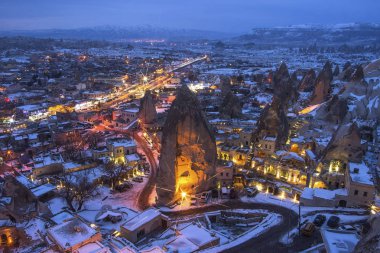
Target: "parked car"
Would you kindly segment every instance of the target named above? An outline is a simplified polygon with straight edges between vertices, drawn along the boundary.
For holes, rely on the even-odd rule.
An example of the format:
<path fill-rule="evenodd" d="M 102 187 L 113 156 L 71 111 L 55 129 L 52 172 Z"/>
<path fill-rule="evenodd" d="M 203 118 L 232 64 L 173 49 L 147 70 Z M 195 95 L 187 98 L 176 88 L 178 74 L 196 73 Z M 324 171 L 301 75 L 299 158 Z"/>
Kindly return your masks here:
<path fill-rule="evenodd" d="M 327 225 L 332 228 L 337 228 L 339 226 L 340 218 L 337 216 L 331 216 L 327 222 Z"/>
<path fill-rule="evenodd" d="M 127 190 L 128 189 L 132 188 L 134 186 L 129 182 L 124 182 L 121 184 L 119 184 L 115 186 L 115 190 L 122 192 Z"/>
<path fill-rule="evenodd" d="M 142 181 L 143 183 L 143 178 L 141 177 L 134 177 L 132 180 L 135 182 L 141 183 Z"/>
<path fill-rule="evenodd" d="M 246 192 L 248 197 L 255 197 L 259 192 L 257 188 L 255 187 L 248 187 L 250 188 L 245 188 Z"/>
<path fill-rule="evenodd" d="M 309 237 L 311 237 L 313 234 L 315 230 L 315 225 L 312 223 L 310 222 L 308 223 L 303 227 L 301 231 L 302 235 Z"/>
<path fill-rule="evenodd" d="M 326 220 L 326 216 L 324 215 L 318 214 L 320 215 L 317 215 L 313 222 L 314 224 L 315 225 L 319 227 L 323 225 Z"/>

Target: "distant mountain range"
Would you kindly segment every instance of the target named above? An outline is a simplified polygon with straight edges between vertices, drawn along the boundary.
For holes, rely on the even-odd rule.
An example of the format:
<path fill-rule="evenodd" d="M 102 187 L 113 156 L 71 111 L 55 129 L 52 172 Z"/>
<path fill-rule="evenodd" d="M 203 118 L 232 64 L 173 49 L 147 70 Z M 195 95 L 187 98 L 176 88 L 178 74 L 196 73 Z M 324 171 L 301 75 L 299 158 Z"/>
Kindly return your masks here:
<path fill-rule="evenodd" d="M 112 41 L 156 40 L 169 40 L 178 41 L 199 40 L 203 39 L 212 40 L 223 40 L 227 39 L 239 43 L 250 43 L 268 45 L 285 45 L 300 46 L 316 44 L 321 45 L 340 45 L 344 44 L 357 45 L 363 45 L 380 44 L 380 24 L 366 23 L 350 23 L 348 24 L 324 25 L 296 25 L 283 27 L 263 28 L 255 28 L 249 33 L 242 35 L 212 31 L 208 31 L 184 29 L 169 29 L 150 26 L 122 27 L 106 26 L 90 28 L 66 29 L 30 30 L 0 31 L 0 36 L 24 36 L 40 38 L 65 39 L 101 40 Z"/>
<path fill-rule="evenodd" d="M 4 31 L 0 31 L 0 36 L 25 36 L 41 38 L 66 39 L 77 39 L 96 40 L 119 41 L 142 40 L 180 40 L 203 39 L 222 39 L 231 37 L 233 35 L 225 33 L 212 31 L 206 31 L 186 29 L 173 29 L 159 28 L 151 26 L 141 26 L 125 28 L 123 27 L 104 26 L 100 27 L 71 29 L 58 29 L 36 30 L 24 30 Z"/>
<path fill-rule="evenodd" d="M 236 37 L 232 40 L 239 42 L 248 43 L 248 42 L 258 44 L 285 45 L 285 44 L 302 46 L 306 44 L 331 45 L 345 44 L 356 45 L 363 45 L 380 44 L 380 24 L 366 23 L 350 23 L 348 24 L 326 25 L 296 25 L 284 27 L 264 28 L 258 28 L 252 29 L 252 32 L 241 36 Z"/>

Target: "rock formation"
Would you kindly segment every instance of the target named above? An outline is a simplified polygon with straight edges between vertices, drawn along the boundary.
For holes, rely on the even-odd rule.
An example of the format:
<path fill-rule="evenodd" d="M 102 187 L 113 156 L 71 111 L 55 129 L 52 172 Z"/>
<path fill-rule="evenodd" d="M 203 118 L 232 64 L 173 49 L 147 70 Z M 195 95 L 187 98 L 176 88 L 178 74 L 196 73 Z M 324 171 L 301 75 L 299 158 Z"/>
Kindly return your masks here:
<path fill-rule="evenodd" d="M 380 59 L 376 59 L 378 60 L 375 60 L 370 63 L 364 68 L 364 72 L 366 77 L 376 77 L 380 76 Z"/>
<path fill-rule="evenodd" d="M 334 71 L 333 72 L 333 76 L 338 76 L 340 72 L 339 65 L 336 65 Z"/>
<path fill-rule="evenodd" d="M 279 98 L 283 103 L 286 107 L 291 103 L 296 101 L 298 96 L 296 89 L 296 88 L 292 79 L 289 74 L 288 68 L 284 62 L 282 62 L 280 66 L 276 71 L 273 76 L 273 81 L 272 85 L 274 90 L 274 96 Z"/>
<path fill-rule="evenodd" d="M 362 66 L 360 64 L 353 73 L 350 80 L 352 82 L 360 82 L 364 81 L 364 71 Z"/>
<path fill-rule="evenodd" d="M 319 104 L 325 101 L 328 97 L 330 90 L 330 86 L 333 79 L 332 67 L 330 62 L 326 62 L 322 70 L 319 74 L 315 81 L 315 86 L 311 99 L 311 105 L 314 105 Z"/>
<path fill-rule="evenodd" d="M 338 129 L 337 129 L 329 143 L 323 153 L 323 160 L 328 161 L 335 160 L 339 160 L 346 163 L 349 162 L 362 162 L 363 151 L 361 145 L 361 139 L 360 130 L 356 123 L 347 123 L 349 124 L 340 125 Z"/>
<path fill-rule="evenodd" d="M 345 85 L 344 90 L 339 96 L 346 99 L 349 103 L 349 109 L 347 117 L 347 121 L 360 119 L 363 120 L 371 120 L 376 121 L 380 120 L 380 85 L 375 83 L 368 83 L 364 80 L 357 82 L 350 82 Z"/>
<path fill-rule="evenodd" d="M 241 113 L 242 108 L 239 100 L 237 96 L 235 96 L 231 91 L 229 92 L 228 92 L 224 98 L 220 107 L 220 112 L 224 117 L 231 118 L 237 118 L 241 116 L 242 112 Z"/>
<path fill-rule="evenodd" d="M 261 114 L 257 125 L 257 129 L 253 132 L 252 137 L 252 141 L 254 143 L 267 136 L 276 137 L 276 148 L 279 149 L 286 143 L 288 137 L 289 131 L 289 124 L 286 115 L 284 107 L 280 99 L 275 97 L 270 105 L 267 105 L 263 110 Z"/>
<path fill-rule="evenodd" d="M 217 156 L 215 138 L 203 113 L 200 105 L 195 95 L 191 92 L 187 86 L 183 85 L 178 90 L 176 99 L 173 102 L 166 119 L 163 129 L 161 155 L 159 163 L 160 167 L 158 173 L 157 183 L 158 205 L 167 205 L 181 198 L 181 193 L 194 194 L 207 190 L 214 185 L 215 166 Z"/>
<path fill-rule="evenodd" d="M 313 91 L 315 79 L 316 79 L 316 74 L 314 70 L 312 69 L 310 69 L 303 77 L 300 84 L 299 89 L 299 91 L 305 92 L 309 92 Z"/>
<path fill-rule="evenodd" d="M 332 99 L 331 99 L 325 104 L 324 104 L 317 110 L 315 118 L 318 119 L 324 120 L 335 124 L 341 124 L 345 118 L 347 114 L 348 108 L 348 104 L 346 99 L 338 96 L 339 95 L 334 95 Z"/>
<path fill-rule="evenodd" d="M 353 252 L 356 253 L 380 253 L 380 249 L 379 245 L 380 239 L 380 214 L 379 214 L 372 216 L 368 221 L 369 228 L 368 232 L 364 233 L 356 246 Z"/>
<path fill-rule="evenodd" d="M 293 83 L 293 86 L 297 87 L 299 86 L 299 82 L 298 78 L 297 71 L 294 71 L 291 76 L 291 79 Z"/>
<path fill-rule="evenodd" d="M 340 79 L 344 81 L 350 81 L 352 75 L 354 71 L 354 70 L 350 62 L 346 62 L 341 73 L 340 72 L 339 79 Z"/>
<path fill-rule="evenodd" d="M 150 91 L 146 91 L 144 97 L 142 98 L 140 103 L 139 118 L 140 119 L 142 124 L 151 124 L 155 123 L 157 118 L 157 114 L 155 104 L 155 102 L 152 95 Z"/>

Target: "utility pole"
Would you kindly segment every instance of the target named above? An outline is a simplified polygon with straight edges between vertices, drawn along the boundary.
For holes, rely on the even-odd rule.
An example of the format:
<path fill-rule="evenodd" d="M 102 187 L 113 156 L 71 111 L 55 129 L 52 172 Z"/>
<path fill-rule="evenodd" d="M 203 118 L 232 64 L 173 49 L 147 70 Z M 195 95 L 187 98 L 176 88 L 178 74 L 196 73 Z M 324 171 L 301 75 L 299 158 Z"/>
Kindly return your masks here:
<path fill-rule="evenodd" d="M 299 237 L 301 234 L 301 202 L 299 202 L 298 215 L 299 216 L 298 219 L 298 227 Z"/>

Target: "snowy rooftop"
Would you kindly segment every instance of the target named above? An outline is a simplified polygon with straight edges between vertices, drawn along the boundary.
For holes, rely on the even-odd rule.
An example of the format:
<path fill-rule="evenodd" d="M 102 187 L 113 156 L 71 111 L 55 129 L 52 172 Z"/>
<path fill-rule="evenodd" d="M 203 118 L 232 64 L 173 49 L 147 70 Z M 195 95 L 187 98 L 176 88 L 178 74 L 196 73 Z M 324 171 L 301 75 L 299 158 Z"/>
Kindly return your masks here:
<path fill-rule="evenodd" d="M 137 113 L 139 112 L 139 109 L 137 108 L 127 108 L 129 109 L 124 109 L 124 112 Z"/>
<path fill-rule="evenodd" d="M 28 112 L 40 110 L 43 108 L 39 105 L 24 105 L 22 106 L 18 106 L 17 108 L 24 111 L 25 112 L 27 112 L 28 110 Z"/>
<path fill-rule="evenodd" d="M 316 160 L 316 156 L 312 150 L 306 150 L 306 153 L 309 158 L 314 160 L 315 158 Z"/>
<path fill-rule="evenodd" d="M 199 247 L 201 247 L 217 239 L 217 237 L 211 235 L 211 232 L 209 231 L 205 228 L 201 226 L 199 226 L 195 224 L 189 224 L 189 225 L 180 231 L 180 233 L 186 237 L 191 242 Z"/>
<path fill-rule="evenodd" d="M 373 185 L 373 183 L 369 168 L 363 163 L 351 163 L 353 162 L 349 163 L 350 176 L 352 181 L 358 183 L 369 185 Z"/>
<path fill-rule="evenodd" d="M 43 184 L 45 185 L 41 185 L 32 189 L 31 188 L 31 193 L 32 192 L 34 196 L 38 197 L 43 196 L 43 195 L 56 189 L 56 186 L 55 186 L 51 184 Z"/>
<path fill-rule="evenodd" d="M 180 235 L 173 240 L 169 242 L 165 245 L 168 250 L 168 252 L 194 252 L 198 250 L 200 248 L 197 246 L 184 236 Z"/>
<path fill-rule="evenodd" d="M 113 146 L 118 147 L 132 147 L 137 145 L 135 144 L 134 140 L 128 139 L 113 139 L 109 140 L 110 144 L 111 142 Z"/>
<path fill-rule="evenodd" d="M 347 190 L 345 189 L 329 190 L 317 188 L 305 188 L 302 193 L 301 196 L 301 198 L 306 199 L 313 199 L 314 197 L 318 198 L 331 200 L 335 198 L 336 195 L 347 196 Z"/>
<path fill-rule="evenodd" d="M 76 252 L 81 253 L 111 253 L 110 249 L 107 247 L 103 245 L 99 242 L 92 242 L 87 244 L 77 249 Z"/>
<path fill-rule="evenodd" d="M 304 162 L 305 162 L 303 158 L 296 153 L 294 152 L 287 152 L 285 153 L 284 153 L 280 155 L 282 160 L 296 160 L 303 163 Z"/>
<path fill-rule="evenodd" d="M 34 159 L 34 166 L 35 168 L 39 168 L 53 164 L 58 163 L 63 163 L 63 159 L 62 159 L 61 155 L 57 154 L 50 154 L 46 155 L 43 155 L 39 156 Z"/>
<path fill-rule="evenodd" d="M 355 247 L 359 240 L 358 236 L 353 232 L 333 230 L 328 229 L 326 230 L 321 230 L 322 237 L 325 244 L 326 249 L 328 253 L 348 253 L 353 252 Z"/>
<path fill-rule="evenodd" d="M 148 222 L 160 216 L 162 214 L 161 213 L 158 209 L 154 208 L 149 208 L 126 222 L 122 225 L 123 227 L 124 228 L 130 231 L 134 231 Z"/>
<path fill-rule="evenodd" d="M 276 137 L 266 136 L 264 139 L 264 140 L 269 141 L 275 142 L 276 141 Z"/>
<path fill-rule="evenodd" d="M 70 170 L 76 168 L 81 167 L 81 165 L 73 162 L 66 162 L 62 164 L 64 165 L 63 166 L 65 170 Z"/>
<path fill-rule="evenodd" d="M 61 248 L 65 249 L 69 249 L 73 246 L 83 242 L 87 240 L 96 234 L 97 234 L 97 231 L 93 229 L 78 219 L 75 219 L 53 227 L 48 230 L 49 234 Z"/>
<path fill-rule="evenodd" d="M 139 161 L 140 159 L 138 155 L 136 154 L 129 154 L 131 155 L 126 155 L 125 157 L 127 161 L 131 162 L 135 161 Z"/>
<path fill-rule="evenodd" d="M 62 211 L 64 212 L 61 212 L 52 217 L 51 220 L 55 222 L 56 224 L 60 224 L 64 222 L 74 218 L 74 216 L 70 213 L 66 211 Z"/>
<path fill-rule="evenodd" d="M 25 176 L 23 175 L 19 175 L 21 176 L 17 176 L 16 179 L 19 183 L 23 185 L 27 188 L 30 189 L 36 187 L 36 185 L 32 182 Z"/>

